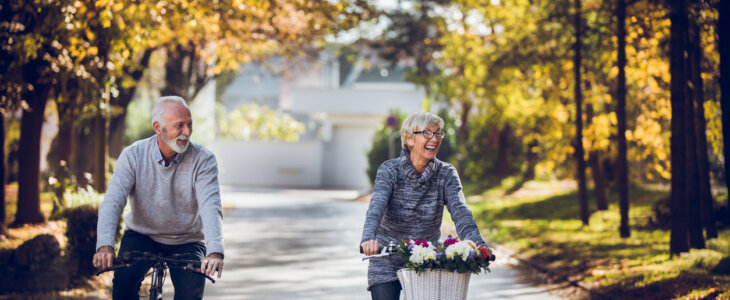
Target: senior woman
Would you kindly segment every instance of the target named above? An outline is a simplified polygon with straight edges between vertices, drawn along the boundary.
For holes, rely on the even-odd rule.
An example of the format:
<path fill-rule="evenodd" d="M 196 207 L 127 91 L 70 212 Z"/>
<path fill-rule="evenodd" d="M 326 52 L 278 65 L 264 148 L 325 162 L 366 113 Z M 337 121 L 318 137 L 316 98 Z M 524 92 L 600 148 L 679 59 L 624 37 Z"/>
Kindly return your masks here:
<path fill-rule="evenodd" d="M 401 138 L 403 146 L 400 157 L 386 161 L 378 169 L 361 241 L 363 252 L 367 255 L 376 254 L 380 246 L 403 239 L 424 239 L 430 241 L 439 241 L 444 205 L 448 209 L 455 224 L 459 238 L 471 240 L 481 245 L 485 245 L 464 198 L 461 182 L 453 165 L 436 159 L 436 155 L 445 135 L 443 119 L 432 113 L 426 112 L 418 112 L 410 115 L 405 121 L 401 129 Z M 398 257 L 391 257 L 370 258 L 368 273 L 368 287 L 374 300 L 391 299 L 399 299 L 401 288 L 396 272 L 403 267 L 403 263 Z"/>

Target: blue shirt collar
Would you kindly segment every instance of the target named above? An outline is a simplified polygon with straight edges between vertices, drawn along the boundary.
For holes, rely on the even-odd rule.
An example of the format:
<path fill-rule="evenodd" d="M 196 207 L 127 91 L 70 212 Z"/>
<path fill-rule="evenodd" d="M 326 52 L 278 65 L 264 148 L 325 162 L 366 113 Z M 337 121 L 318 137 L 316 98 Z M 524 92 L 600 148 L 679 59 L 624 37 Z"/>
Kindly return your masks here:
<path fill-rule="evenodd" d="M 160 150 L 159 145 L 157 138 L 155 138 L 155 144 L 157 151 L 154 151 L 155 156 L 155 160 L 161 165 L 165 167 L 169 167 L 172 166 L 173 161 L 176 165 L 178 162 L 178 153 L 175 153 L 173 157 L 170 165 L 166 165 L 163 157 Z"/>

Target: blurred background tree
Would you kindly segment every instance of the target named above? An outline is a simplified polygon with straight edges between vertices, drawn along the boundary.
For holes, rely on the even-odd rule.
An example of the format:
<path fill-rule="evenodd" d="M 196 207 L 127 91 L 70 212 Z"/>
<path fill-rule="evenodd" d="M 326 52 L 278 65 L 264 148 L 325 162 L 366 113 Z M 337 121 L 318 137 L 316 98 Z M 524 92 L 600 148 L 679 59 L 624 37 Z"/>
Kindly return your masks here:
<path fill-rule="evenodd" d="M 372 16 L 369 4 L 361 1 L 346 2 L 232 1 L 203 2 L 197 1 L 145 1 L 127 2 L 97 1 L 21 1 L 2 1 L 2 16 L 6 29 L 0 35 L 3 56 L 2 67 L 3 108 L 21 107 L 23 111 L 20 133 L 18 210 L 14 224 L 45 222 L 39 208 L 39 181 L 40 131 L 47 99 L 54 99 L 59 122 L 59 131 L 51 157 L 52 171 L 62 184 L 55 192 L 60 196 L 66 188 L 93 185 L 96 190 L 103 192 L 109 167 L 109 155 L 116 156 L 121 150 L 127 109 L 156 51 L 163 52 L 165 77 L 161 92 L 181 95 L 190 102 L 204 85 L 217 75 L 228 70 L 237 70 L 241 64 L 277 56 L 292 57 L 312 56 L 325 46 L 324 37 L 345 30 Z"/>
<path fill-rule="evenodd" d="M 613 188 L 621 189 L 622 236 L 628 236 L 628 185 L 633 184 L 669 184 L 671 179 L 686 176 L 670 166 L 672 115 L 670 82 L 674 73 L 670 68 L 670 6 L 663 2 L 635 0 L 623 2 L 584 0 L 576 6 L 576 1 L 527 1 L 511 0 L 473 1 L 467 0 L 451 1 L 423 0 L 401 5 L 385 14 L 391 24 L 372 44 L 380 46 L 384 57 L 393 60 L 413 60 L 410 81 L 423 85 L 431 101 L 444 104 L 457 114 L 456 165 L 466 181 L 485 188 L 498 185 L 505 179 L 518 177 L 524 180 L 512 180 L 515 190 L 527 180 L 577 178 L 576 161 L 587 161 L 586 178 L 594 179 L 589 184 L 595 195 L 597 209 L 607 209 L 606 193 Z M 712 214 L 713 201 L 708 190 L 711 182 L 719 183 L 725 179 L 722 163 L 722 129 L 719 112 L 720 88 L 717 18 L 719 1 L 696 1 L 687 7 L 693 25 L 693 39 L 687 39 L 681 48 L 694 54 L 695 67 L 685 75 L 693 80 L 691 94 L 694 109 L 682 110 L 693 114 L 681 117 L 693 121 L 682 128 L 693 140 L 682 145 L 693 149 L 694 158 L 681 160 L 708 168 L 686 174 L 696 188 L 683 196 L 683 204 L 695 198 L 704 201 L 691 224 L 700 224 Z M 714 236 L 712 227 L 705 223 L 707 237 Z M 576 149 L 586 149 L 581 158 L 575 157 Z M 579 123 L 582 127 L 577 135 L 575 128 Z M 585 210 L 581 218 L 587 222 Z"/>
<path fill-rule="evenodd" d="M 46 107 L 58 116 L 59 131 L 49 158 L 50 172 L 60 183 L 53 188 L 59 200 L 66 189 L 92 184 L 96 190 L 104 190 L 111 157 L 116 157 L 123 147 L 127 119 L 137 136 L 150 135 L 146 114 L 129 117 L 133 98 L 157 93 L 178 94 L 191 101 L 207 83 L 218 77 L 219 92 L 232 82 L 242 64 L 267 61 L 274 57 L 310 58 L 329 45 L 326 38 L 366 22 L 383 22 L 385 30 L 377 37 L 364 41 L 391 62 L 406 62 L 412 67 L 406 78 L 424 88 L 427 97 L 425 107 L 443 107 L 449 133 L 439 158 L 455 163 L 464 181 L 484 189 L 509 182 L 508 191 L 517 191 L 526 181 L 577 178 L 593 191 L 596 210 L 607 209 L 606 193 L 617 188 L 621 193 L 621 215 L 628 219 L 629 184 L 668 184 L 683 177 L 683 185 L 672 185 L 688 215 L 673 218 L 692 228 L 693 247 L 702 247 L 698 232 L 714 237 L 713 228 L 707 221 L 714 205 L 709 185 L 726 181 L 722 108 L 727 83 L 720 55 L 727 52 L 719 25 L 722 5 L 718 0 L 686 1 L 687 28 L 680 32 L 686 37 L 677 41 L 669 1 L 632 0 L 621 2 L 606 1 L 444 0 L 399 1 L 395 8 L 379 10 L 366 1 L 265 1 L 223 0 L 210 3 L 192 0 L 116 2 L 106 1 L 4 1 L 0 17 L 5 30 L 1 31 L 0 106 L 4 111 L 4 157 L 18 157 L 2 167 L 20 184 L 16 224 L 43 222 L 38 202 L 40 177 L 38 162 L 39 137 Z M 378 128 L 370 160 L 371 169 L 393 155 L 382 150 L 392 129 Z M 677 50 L 688 55 L 681 72 L 670 66 Z M 684 166 L 672 165 L 672 154 L 679 154 Z M 630 235 L 627 221 L 621 225 L 621 236 Z M 585 162 L 585 176 L 580 175 L 579 163 Z M 682 114 L 672 107 L 682 100 Z M 695 203 L 700 211 L 688 210 Z M 683 75 L 680 83 L 671 82 Z M 587 223 L 584 209 L 581 218 Z"/>

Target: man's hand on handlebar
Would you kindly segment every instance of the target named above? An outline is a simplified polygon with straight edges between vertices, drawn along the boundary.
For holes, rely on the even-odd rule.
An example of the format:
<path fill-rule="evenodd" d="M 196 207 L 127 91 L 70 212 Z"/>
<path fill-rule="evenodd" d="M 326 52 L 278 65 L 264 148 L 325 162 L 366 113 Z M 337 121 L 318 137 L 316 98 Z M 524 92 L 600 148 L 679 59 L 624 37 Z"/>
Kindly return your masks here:
<path fill-rule="evenodd" d="M 201 262 L 200 272 L 209 276 L 215 276 L 216 270 L 218 274 L 217 277 L 220 278 L 222 274 L 223 266 L 223 255 L 219 253 L 211 253 L 211 254 L 202 259 Z"/>
<path fill-rule="evenodd" d="M 101 246 L 93 256 L 93 264 L 95 267 L 103 269 L 112 267 L 115 256 L 113 246 Z"/>

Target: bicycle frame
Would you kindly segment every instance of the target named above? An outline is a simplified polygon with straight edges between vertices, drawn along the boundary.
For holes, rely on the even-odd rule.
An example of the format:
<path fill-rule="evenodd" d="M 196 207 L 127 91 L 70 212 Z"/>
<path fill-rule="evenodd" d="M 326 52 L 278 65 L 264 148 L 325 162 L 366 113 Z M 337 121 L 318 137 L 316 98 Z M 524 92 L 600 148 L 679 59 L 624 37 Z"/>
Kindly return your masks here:
<path fill-rule="evenodd" d="M 162 290 L 166 273 L 167 266 L 164 262 L 158 261 L 153 265 L 152 270 L 151 284 L 149 291 L 149 300 L 155 300 L 162 299 Z"/>

